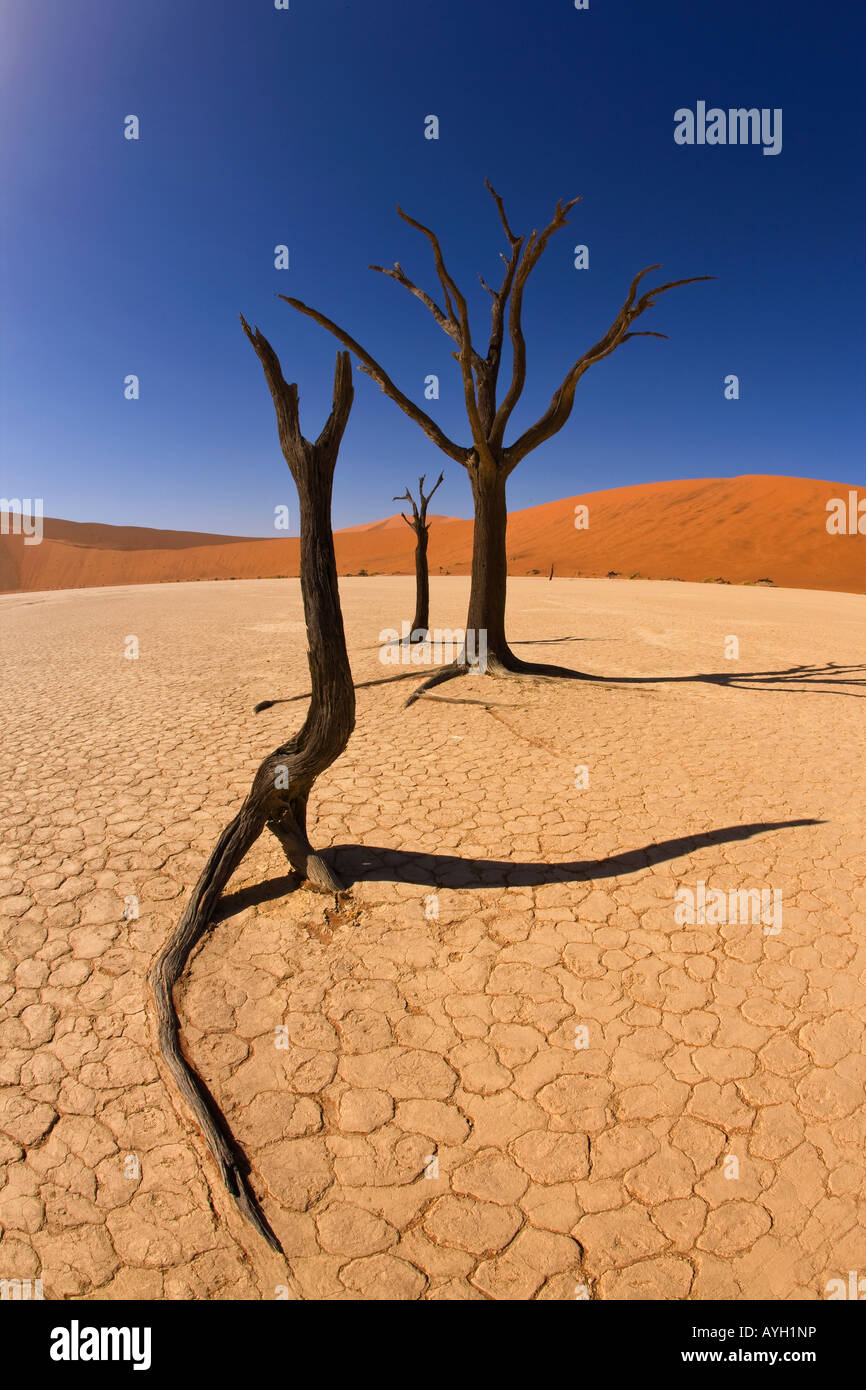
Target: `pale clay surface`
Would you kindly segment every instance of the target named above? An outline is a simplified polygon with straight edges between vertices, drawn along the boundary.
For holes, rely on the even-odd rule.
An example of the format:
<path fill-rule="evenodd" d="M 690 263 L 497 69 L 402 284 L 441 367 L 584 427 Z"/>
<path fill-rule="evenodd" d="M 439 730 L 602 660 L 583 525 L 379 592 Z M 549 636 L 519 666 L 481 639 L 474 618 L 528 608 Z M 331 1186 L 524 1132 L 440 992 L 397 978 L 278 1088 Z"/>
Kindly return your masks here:
<path fill-rule="evenodd" d="M 359 691 L 356 734 L 311 796 L 310 837 L 355 881 L 345 902 L 291 887 L 277 842 L 265 835 L 231 884 L 244 894 L 198 948 L 177 995 L 186 1048 L 232 1124 L 289 1264 L 268 1249 L 239 1216 L 157 1055 L 146 970 L 172 929 L 218 832 L 236 811 L 260 758 L 302 722 L 304 704 L 251 714 L 255 701 L 308 689 L 298 581 L 227 582 L 7 596 L 0 600 L 5 692 L 0 880 L 0 1277 L 42 1277 L 46 1298 L 273 1299 L 285 1285 L 299 1299 L 575 1299 L 818 1299 L 830 1279 L 865 1270 L 866 774 L 864 596 L 668 583 L 513 579 L 508 624 L 518 654 L 616 676 L 777 671 L 798 664 L 861 664 L 859 677 L 749 684 L 540 685 L 464 679 L 404 712 L 411 683 Z M 412 616 L 412 579 L 341 580 L 355 680 L 379 677 L 378 632 Z M 775 937 L 758 925 L 677 926 L 673 893 L 697 885 L 782 889 L 783 928 Z M 467 581 L 433 578 L 432 620 L 444 626 L 464 620 Z M 810 817 L 824 823 L 737 836 L 737 826 Z M 740 661 L 724 659 L 727 636 L 739 636 Z M 139 660 L 123 659 L 128 634 L 140 638 Z M 140 918 L 123 920 L 124 900 L 139 897 Z M 588 766 L 590 787 L 575 788 L 575 766 Z M 438 920 L 424 916 L 429 894 L 438 894 Z"/>

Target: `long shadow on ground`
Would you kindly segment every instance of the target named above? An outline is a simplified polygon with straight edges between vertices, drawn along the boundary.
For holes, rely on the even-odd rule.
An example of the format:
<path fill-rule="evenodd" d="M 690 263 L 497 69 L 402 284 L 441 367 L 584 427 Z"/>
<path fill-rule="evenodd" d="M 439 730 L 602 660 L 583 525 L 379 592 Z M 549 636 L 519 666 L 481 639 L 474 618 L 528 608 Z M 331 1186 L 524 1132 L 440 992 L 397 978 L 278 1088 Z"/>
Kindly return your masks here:
<path fill-rule="evenodd" d="M 812 817 L 791 820 L 746 823 L 656 842 L 600 860 L 573 860 L 556 863 L 469 859 L 447 854 L 426 854 L 373 846 L 345 845 L 318 852 L 337 870 L 347 886 L 360 881 L 409 883 L 433 888 L 470 889 L 481 887 L 527 887 L 559 882 L 575 882 L 609 879 L 636 873 L 653 865 L 686 856 L 708 846 L 749 839 L 761 833 L 825 823 Z M 282 898 L 298 884 L 290 874 L 225 895 L 213 920 L 219 922 L 247 907 Z"/>
<path fill-rule="evenodd" d="M 866 664 L 840 665 L 834 662 L 828 662 L 822 666 L 799 665 L 779 670 L 738 672 L 735 668 L 729 671 L 680 676 L 635 676 L 589 677 L 593 680 L 606 680 L 619 685 L 634 684 L 707 683 L 731 688 L 789 691 L 849 695 L 855 698 L 866 698 L 853 691 L 819 690 L 818 686 L 849 686 L 866 687 Z"/>
<path fill-rule="evenodd" d="M 535 679 L 571 680 L 613 689 L 629 686 L 662 686 L 670 684 L 709 684 L 730 688 L 755 690 L 763 693 L 780 692 L 815 693 L 854 698 L 866 698 L 866 664 L 843 665 L 830 661 L 821 666 L 798 665 L 778 670 L 760 671 L 738 671 L 734 669 L 716 672 L 666 676 L 601 675 L 555 667 L 557 674 L 547 677 L 540 670 Z M 465 668 L 455 671 L 453 667 L 433 667 L 426 677 L 420 666 L 413 666 L 404 672 L 354 683 L 356 691 L 413 679 L 425 683 L 440 673 L 450 672 L 450 676 L 466 674 Z M 254 707 L 254 714 L 276 705 L 308 699 L 310 691 L 301 694 L 262 701 Z M 516 642 L 513 646 L 552 644 L 564 639 L 542 639 L 540 643 Z M 864 691 L 826 688 L 839 686 L 864 687 Z M 530 671 L 521 678 L 530 682 L 533 677 Z M 420 699 L 442 698 L 425 694 Z"/>

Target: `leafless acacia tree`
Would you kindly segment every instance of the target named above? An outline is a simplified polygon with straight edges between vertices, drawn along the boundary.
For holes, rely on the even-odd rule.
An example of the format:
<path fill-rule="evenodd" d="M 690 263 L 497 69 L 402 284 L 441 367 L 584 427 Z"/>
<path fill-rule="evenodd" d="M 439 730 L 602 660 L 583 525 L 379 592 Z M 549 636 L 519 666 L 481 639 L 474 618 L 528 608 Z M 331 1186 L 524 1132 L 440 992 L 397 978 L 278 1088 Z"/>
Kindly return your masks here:
<path fill-rule="evenodd" d="M 403 495 L 391 500 L 406 500 L 411 504 L 413 515 L 411 520 L 404 512 L 400 514 L 416 535 L 415 559 L 416 581 L 416 609 L 410 636 L 410 642 L 421 642 L 426 638 L 429 622 L 429 577 L 427 555 L 429 535 L 429 524 L 426 519 L 429 502 L 443 480 L 445 474 L 441 473 L 430 494 L 424 495 L 423 486 L 426 474 L 419 477 L 419 504 L 415 502 L 408 488 Z"/>
<path fill-rule="evenodd" d="M 449 438 L 430 416 L 404 394 L 374 357 L 336 322 L 293 297 L 279 297 L 327 329 L 358 358 L 361 367 L 446 455 L 467 468 L 474 501 L 475 521 L 467 629 L 487 630 L 487 672 L 498 676 L 581 677 L 579 672 L 521 661 L 509 648 L 505 633 L 507 564 L 506 543 L 506 480 L 522 458 L 561 430 L 570 416 L 578 383 L 588 369 L 635 336 L 666 337 L 662 333 L 634 331 L 631 326 L 663 294 L 679 286 L 714 277 L 704 276 L 664 283 L 638 295 L 639 282 L 658 265 L 645 268 L 633 279 L 625 299 L 606 334 L 574 361 L 542 415 L 509 444 L 505 443 L 506 428 L 526 384 L 526 347 L 522 326 L 523 295 L 528 278 L 556 232 L 567 224 L 568 214 L 580 199 L 557 203 L 551 222 L 541 231 L 518 237 L 511 229 L 502 199 L 487 181 L 509 246 L 502 281 L 497 290 L 480 280 L 492 299 L 490 332 L 485 356 L 473 344 L 466 300 L 447 269 L 437 234 L 397 208 L 402 219 L 426 236 L 431 245 L 444 307 L 408 277 L 398 262 L 391 268 L 369 267 L 393 279 L 421 301 L 458 348 L 451 353 L 459 363 L 472 444 L 460 444 Z M 511 380 L 500 400 L 498 382 L 506 325 L 510 337 L 512 357 Z M 468 669 L 457 662 L 438 671 L 410 697 L 409 703 L 425 690 Z"/>
<path fill-rule="evenodd" d="M 300 572 L 312 690 L 306 721 L 298 733 L 275 749 L 261 764 L 239 812 L 221 834 L 188 901 L 177 928 L 150 971 L 149 978 L 157 1010 L 159 1045 L 164 1059 L 202 1131 L 226 1185 L 241 1211 L 275 1250 L 281 1249 L 247 1180 L 249 1168 L 216 1103 L 181 1051 L 173 991 L 192 949 L 208 928 L 219 898 L 231 876 L 266 827 L 276 836 L 297 876 L 327 891 L 337 891 L 343 886 L 307 840 L 306 803 L 316 777 L 342 754 L 354 727 L 355 693 L 346 649 L 330 515 L 334 467 L 354 396 L 349 353 L 337 354 L 332 412 L 314 444 L 300 433 L 297 385 L 285 383 L 277 355 L 265 337 L 241 318 L 242 325 L 261 362 L 275 406 L 281 447 L 298 489 L 301 519 Z"/>

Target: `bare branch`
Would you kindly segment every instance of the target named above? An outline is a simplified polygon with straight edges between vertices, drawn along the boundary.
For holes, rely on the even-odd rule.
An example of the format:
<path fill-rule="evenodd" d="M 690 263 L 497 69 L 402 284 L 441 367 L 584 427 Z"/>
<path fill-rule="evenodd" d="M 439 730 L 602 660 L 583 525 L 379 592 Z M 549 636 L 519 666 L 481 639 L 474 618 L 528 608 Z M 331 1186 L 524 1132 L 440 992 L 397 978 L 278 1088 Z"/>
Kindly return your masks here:
<path fill-rule="evenodd" d="M 505 212 L 503 200 L 494 189 L 487 178 L 485 184 L 493 199 L 496 205 L 508 240 L 513 250 L 523 239 L 517 237 L 512 231 L 508 223 L 507 217 Z"/>
<path fill-rule="evenodd" d="M 275 408 L 281 445 L 283 440 L 301 440 L 299 417 L 298 389 L 295 383 L 286 383 L 278 356 L 267 339 L 258 328 L 252 329 L 241 313 L 239 317 L 245 333 L 261 362 Z M 286 454 L 287 462 L 291 463 Z"/>
<path fill-rule="evenodd" d="M 456 284 L 446 268 L 442 251 L 438 238 L 433 231 L 411 217 L 398 205 L 398 215 L 409 225 L 422 232 L 429 240 L 433 250 L 436 269 L 443 289 L 450 318 L 456 322 L 456 318 L 450 299 L 452 294 L 458 305 L 462 304 L 465 311 L 465 301 Z M 461 317 L 461 328 L 463 323 Z"/>
<path fill-rule="evenodd" d="M 419 491 L 421 491 L 422 499 L 426 508 L 436 491 L 444 479 L 444 472 L 440 472 L 439 478 L 430 493 L 424 498 L 421 486 L 423 483 L 425 475 L 423 475 L 419 481 Z"/>
<path fill-rule="evenodd" d="M 428 309 L 439 326 L 445 333 L 455 341 L 460 342 L 460 328 L 458 322 L 453 316 L 449 318 L 429 295 L 408 278 L 399 263 L 395 262 L 394 269 L 389 269 L 371 264 L 368 268 L 391 278 L 401 284 L 420 300 Z"/>
<path fill-rule="evenodd" d="M 567 223 L 568 214 L 580 199 L 575 198 L 564 204 L 561 199 L 557 201 L 553 217 L 540 236 L 533 230 L 515 271 L 512 271 L 513 285 L 511 289 L 509 308 L 509 329 L 513 354 L 512 380 L 505 397 L 497 410 L 490 431 L 490 444 L 498 449 L 502 444 L 508 421 L 523 391 L 526 374 L 526 349 L 522 326 L 522 301 L 524 289 L 529 276 L 543 253 L 552 235 Z"/>
<path fill-rule="evenodd" d="M 465 465 L 472 451 L 448 438 L 437 424 L 399 389 L 375 359 L 343 329 L 327 317 L 298 300 L 283 295 L 279 295 L 287 304 L 314 320 L 334 335 L 348 350 L 356 355 L 362 368 L 402 410 L 409 418 L 413 420 L 442 451 L 457 462 Z"/>
<path fill-rule="evenodd" d="M 407 486 L 405 493 L 399 496 L 395 496 L 392 500 L 406 500 L 411 504 L 414 520 L 417 524 L 419 517 L 418 508 Z M 408 524 L 414 528 L 413 524 L 402 512 L 401 514 Z"/>
<path fill-rule="evenodd" d="M 351 372 L 351 360 L 348 351 L 342 351 L 337 353 L 332 406 L 332 410 L 316 442 L 316 446 L 324 455 L 336 457 L 350 414 L 354 396 Z"/>
<path fill-rule="evenodd" d="M 487 369 L 479 383 L 479 409 L 489 440 L 496 413 L 496 391 L 504 331 L 504 319 L 505 311 L 525 239 L 513 233 L 507 219 L 503 201 L 487 179 L 486 185 L 497 207 L 511 249 L 509 257 L 500 252 L 505 268 L 503 281 L 498 291 L 493 291 L 483 278 L 479 277 L 483 286 L 493 297 L 489 342 L 486 363 Z"/>
<path fill-rule="evenodd" d="M 570 417 L 577 383 L 590 366 L 608 356 L 629 337 L 646 335 L 641 332 L 628 332 L 630 324 L 655 303 L 659 295 L 679 286 L 716 279 L 712 276 L 691 277 L 652 288 L 636 300 L 637 288 L 641 279 L 650 271 L 660 267 L 652 266 L 644 269 L 633 279 L 625 301 L 612 325 L 601 339 L 577 360 L 552 398 L 547 411 L 506 450 L 506 470 L 509 474 L 520 460 L 528 453 L 561 429 Z M 648 336 L 666 336 L 649 332 Z"/>
<path fill-rule="evenodd" d="M 412 521 L 402 513 L 403 518 L 419 536 L 422 529 L 429 530 L 429 526 L 426 522 L 427 507 L 432 497 L 444 478 L 444 473 L 440 473 L 439 478 L 430 493 L 425 496 L 423 488 L 426 475 L 421 475 L 419 479 L 419 489 L 420 509 L 407 487 L 404 493 L 399 497 L 395 497 L 391 500 L 408 500 L 412 507 L 414 520 Z"/>
<path fill-rule="evenodd" d="M 714 276 L 689 277 L 688 278 L 666 283 L 647 292 L 638 300 L 631 317 L 636 317 L 650 307 L 654 306 L 656 296 L 666 292 L 674 288 L 700 281 L 715 280 Z"/>
<path fill-rule="evenodd" d="M 428 309 L 441 329 L 462 348 L 462 336 L 461 325 L 455 317 L 449 301 L 450 316 L 445 314 L 437 303 L 422 289 L 414 284 L 405 273 L 399 263 L 395 262 L 393 270 L 372 264 L 368 268 L 395 280 L 421 301 Z M 473 367 L 477 374 L 483 371 L 485 363 L 475 349 L 471 347 Z M 460 353 L 456 352 L 451 354 L 459 363 Z"/>
<path fill-rule="evenodd" d="M 472 344 L 466 300 L 446 268 L 438 237 L 433 231 L 408 215 L 398 205 L 398 213 L 403 220 L 427 236 L 433 250 L 437 272 L 444 291 L 450 316 L 454 317 L 450 295 L 457 305 L 460 328 L 460 362 L 467 413 L 476 450 L 491 466 L 495 466 L 489 451 L 487 435 L 480 417 L 473 372 L 480 376 L 486 371 L 486 364 L 475 351 Z"/>

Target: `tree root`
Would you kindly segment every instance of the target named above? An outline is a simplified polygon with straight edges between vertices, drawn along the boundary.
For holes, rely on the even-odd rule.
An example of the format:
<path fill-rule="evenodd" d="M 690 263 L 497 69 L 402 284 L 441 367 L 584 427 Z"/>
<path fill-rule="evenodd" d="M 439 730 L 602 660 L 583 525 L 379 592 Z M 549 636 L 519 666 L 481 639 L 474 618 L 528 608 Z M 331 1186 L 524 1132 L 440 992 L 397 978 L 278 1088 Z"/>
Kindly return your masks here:
<path fill-rule="evenodd" d="M 420 685 L 404 703 L 404 708 L 408 708 L 425 693 L 439 685 L 456 678 L 470 674 L 470 668 L 468 664 L 456 662 L 450 665 L 440 669 Z"/>
<path fill-rule="evenodd" d="M 222 832 L 189 899 L 177 927 L 151 969 L 148 977 L 156 1006 L 160 1050 L 215 1159 L 225 1185 L 240 1210 L 273 1249 L 282 1252 L 279 1240 L 269 1225 L 248 1180 L 249 1164 L 212 1095 L 181 1051 L 179 1019 L 173 1001 L 173 988 L 182 974 L 192 950 L 209 927 L 219 899 L 233 874 L 266 827 L 275 835 L 297 877 L 322 891 L 336 894 L 344 889 L 339 877 L 312 848 L 306 833 L 306 809 L 310 778 L 310 752 L 301 735 L 278 748 L 263 761 L 254 778 L 252 788 L 238 814 Z M 337 737 L 342 745 L 346 741 L 341 732 Z"/>
<path fill-rule="evenodd" d="M 242 1214 L 259 1232 L 272 1248 L 281 1252 L 279 1241 L 269 1224 L 248 1181 L 249 1164 L 235 1140 L 216 1102 L 181 1050 L 179 1021 L 173 999 L 173 987 L 181 975 L 193 948 L 207 929 L 221 892 L 247 852 L 260 836 L 265 824 L 264 814 L 254 815 L 246 804 L 222 833 L 204 868 L 175 931 L 149 973 L 149 981 L 156 1006 L 160 1050 L 215 1159 L 224 1183 Z"/>
<path fill-rule="evenodd" d="M 437 669 L 405 702 L 404 707 L 408 707 L 429 690 L 442 682 L 468 674 L 485 673 L 496 677 L 535 680 L 575 680 L 605 682 L 606 678 L 554 665 L 525 662 L 510 652 L 507 659 L 488 656 L 485 671 L 480 673 L 480 668 L 458 661 Z M 408 670 L 400 673 L 355 684 L 354 689 L 359 690 L 417 678 L 417 670 Z M 278 704 L 296 702 L 310 698 L 311 692 L 304 692 L 294 696 L 261 701 L 253 707 L 253 713 L 258 714 Z"/>
<path fill-rule="evenodd" d="M 455 662 L 439 670 L 421 684 L 403 704 L 406 709 L 428 692 L 444 682 L 470 674 L 485 674 L 493 677 L 532 681 L 549 681 L 570 680 L 604 682 L 605 678 L 558 666 L 525 662 L 510 652 L 506 658 L 488 655 L 484 671 L 465 662 Z"/>
<path fill-rule="evenodd" d="M 354 684 L 354 690 L 364 689 L 409 679 L 417 679 L 418 670 L 410 670 L 398 674 Z M 296 702 L 311 698 L 311 692 L 304 692 L 294 696 L 261 701 L 254 707 L 252 712 L 256 714 L 278 704 Z"/>
<path fill-rule="evenodd" d="M 525 662 L 510 652 L 510 659 L 505 663 L 499 662 L 493 674 L 500 676 L 508 676 L 533 680 L 574 680 L 594 682 L 603 681 L 607 678 L 551 664 Z"/>

